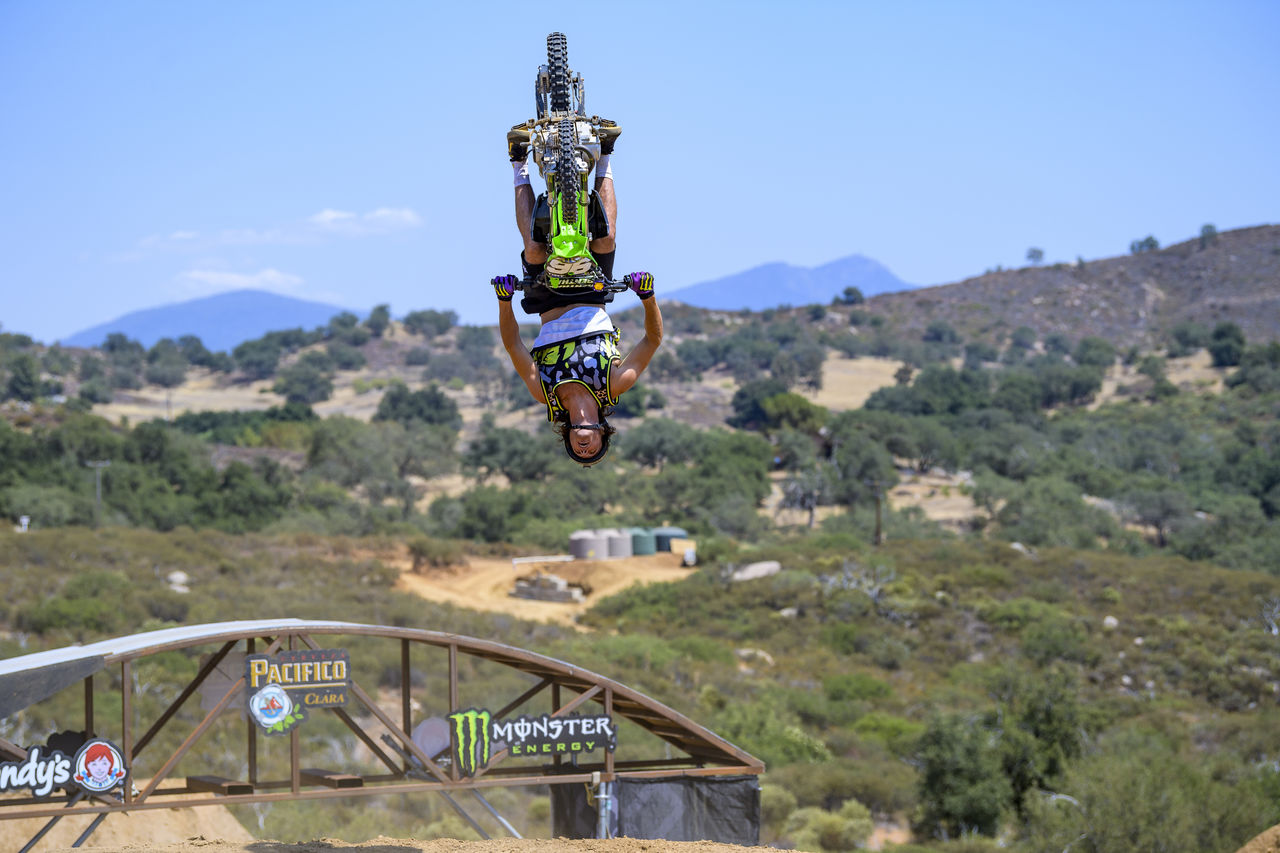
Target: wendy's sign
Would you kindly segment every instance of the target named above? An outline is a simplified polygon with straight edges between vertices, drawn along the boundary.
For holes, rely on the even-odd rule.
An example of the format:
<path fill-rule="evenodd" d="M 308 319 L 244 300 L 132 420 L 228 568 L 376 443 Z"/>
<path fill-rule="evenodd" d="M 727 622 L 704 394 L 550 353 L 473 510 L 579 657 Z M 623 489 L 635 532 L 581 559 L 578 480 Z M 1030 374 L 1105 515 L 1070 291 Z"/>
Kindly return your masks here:
<path fill-rule="evenodd" d="M 85 743 L 72 758 L 57 750 L 44 752 L 42 746 L 31 747 L 25 760 L 0 763 L 0 793 L 28 788 L 35 797 L 47 797 L 55 788 L 74 784 L 90 794 L 102 794 L 113 790 L 122 784 L 127 774 L 127 768 L 119 749 L 107 740 L 93 739 Z"/>

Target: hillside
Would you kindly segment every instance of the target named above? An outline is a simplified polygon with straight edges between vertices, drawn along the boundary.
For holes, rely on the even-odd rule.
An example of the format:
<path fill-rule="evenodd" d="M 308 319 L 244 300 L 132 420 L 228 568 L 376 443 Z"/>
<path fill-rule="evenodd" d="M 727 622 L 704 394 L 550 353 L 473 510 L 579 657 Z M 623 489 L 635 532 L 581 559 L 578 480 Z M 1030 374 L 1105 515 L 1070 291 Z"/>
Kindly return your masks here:
<path fill-rule="evenodd" d="M 889 319 L 896 326 L 917 334 L 934 321 L 946 321 L 966 336 L 1000 339 L 1019 326 L 1028 326 L 1042 336 L 1057 332 L 1076 338 L 1095 334 L 1122 348 L 1136 346 L 1148 350 L 1162 345 L 1169 330 L 1181 321 L 1196 321 L 1210 326 L 1226 320 L 1238 324 L 1250 340 L 1265 341 L 1280 338 L 1280 225 L 1266 225 L 1219 233 L 1207 246 L 1196 238 L 1160 250 L 1079 263 L 991 272 L 958 283 L 878 296 L 869 300 L 868 309 Z"/>
<path fill-rule="evenodd" d="M 98 347 L 110 333 L 121 333 L 150 347 L 163 337 L 177 339 L 185 335 L 194 335 L 201 338 L 205 346 L 215 351 L 232 349 L 235 345 L 273 330 L 297 327 L 309 328 L 322 325 L 346 309 L 328 304 L 295 298 L 261 290 L 238 290 L 128 313 L 105 323 L 75 333 L 62 340 L 63 345 L 73 347 Z"/>

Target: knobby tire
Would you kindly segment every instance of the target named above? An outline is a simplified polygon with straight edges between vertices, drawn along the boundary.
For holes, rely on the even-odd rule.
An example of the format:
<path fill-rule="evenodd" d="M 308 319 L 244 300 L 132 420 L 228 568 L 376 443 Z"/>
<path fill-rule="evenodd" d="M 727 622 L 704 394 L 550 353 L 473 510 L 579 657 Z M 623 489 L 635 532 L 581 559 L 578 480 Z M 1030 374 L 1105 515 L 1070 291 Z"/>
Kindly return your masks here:
<path fill-rule="evenodd" d="M 563 33 L 552 33 L 547 37 L 548 68 L 550 83 L 550 107 L 552 112 L 569 112 L 571 108 L 570 73 L 567 56 L 567 40 Z"/>

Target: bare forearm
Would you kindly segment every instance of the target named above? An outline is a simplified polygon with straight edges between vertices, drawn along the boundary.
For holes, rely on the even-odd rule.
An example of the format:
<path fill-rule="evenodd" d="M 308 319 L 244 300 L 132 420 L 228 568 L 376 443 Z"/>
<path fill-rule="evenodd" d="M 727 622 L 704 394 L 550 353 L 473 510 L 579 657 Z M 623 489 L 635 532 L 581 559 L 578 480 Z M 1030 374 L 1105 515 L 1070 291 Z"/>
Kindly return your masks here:
<path fill-rule="evenodd" d="M 644 311 L 644 318 L 645 340 L 656 350 L 663 338 L 663 322 L 656 296 L 641 301 Z"/>
<path fill-rule="evenodd" d="M 500 336 L 504 347 L 515 363 L 515 354 L 522 352 L 527 354 L 527 350 L 521 340 L 519 327 L 510 301 L 499 301 L 499 326 Z"/>

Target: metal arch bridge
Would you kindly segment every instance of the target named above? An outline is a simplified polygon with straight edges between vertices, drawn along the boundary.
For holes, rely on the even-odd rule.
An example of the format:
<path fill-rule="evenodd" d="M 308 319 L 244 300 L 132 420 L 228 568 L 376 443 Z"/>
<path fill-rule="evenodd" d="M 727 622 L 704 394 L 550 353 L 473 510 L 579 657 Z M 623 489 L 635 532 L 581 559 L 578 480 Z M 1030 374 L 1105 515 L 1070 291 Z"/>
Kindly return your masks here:
<path fill-rule="evenodd" d="M 667 706 L 620 683 L 557 659 L 500 643 L 437 631 L 332 621 L 279 619 L 226 622 L 178 627 L 0 660 L 0 720 L 82 681 L 83 685 L 83 738 L 100 736 L 100 722 L 109 726 L 130 774 L 115 798 L 78 796 L 69 791 L 50 797 L 0 798 L 0 819 L 49 818 L 49 822 L 22 850 L 30 849 L 62 817 L 89 813 L 97 816 L 77 842 L 77 846 L 112 812 L 439 791 L 477 831 L 486 834 L 449 794 L 469 790 L 509 831 L 515 832 L 488 804 L 477 790 L 485 787 L 608 783 L 619 779 L 751 775 L 763 773 L 763 762 Z M 285 649 L 321 649 L 317 636 L 377 637 L 400 643 L 399 720 L 383 710 L 352 674 L 347 693 L 366 711 L 358 719 L 342 707 L 328 707 L 383 765 L 385 772 L 370 774 L 305 767 L 298 727 L 289 731 L 289 778 L 259 779 L 259 728 L 247 714 L 243 754 L 248 778 L 238 781 L 204 773 L 170 778 L 176 766 L 226 712 L 244 701 L 247 679 L 208 679 L 239 646 L 245 654 L 273 654 Z M 535 683 L 492 712 L 494 719 L 543 702 L 550 717 L 565 716 L 597 705 L 606 714 L 631 721 L 662 741 L 661 756 L 615 761 L 612 750 L 588 762 L 583 755 L 569 765 L 553 754 L 551 766 L 529 764 L 500 746 L 487 764 L 467 777 L 448 757 L 448 745 L 428 755 L 413 739 L 410 663 L 414 646 L 433 647 L 448 660 L 448 713 L 464 710 L 459 699 L 459 656 L 469 656 L 500 664 L 531 676 Z M 216 645 L 180 693 L 140 735 L 133 669 L 136 661 L 158 653 Z M 163 729 L 181 725 L 174 718 L 197 691 L 214 704 L 168 756 L 146 749 Z M 120 720 L 100 721 L 95 714 L 94 674 L 119 666 Z M 28 750 L 0 737 L 0 761 L 26 760 Z"/>

